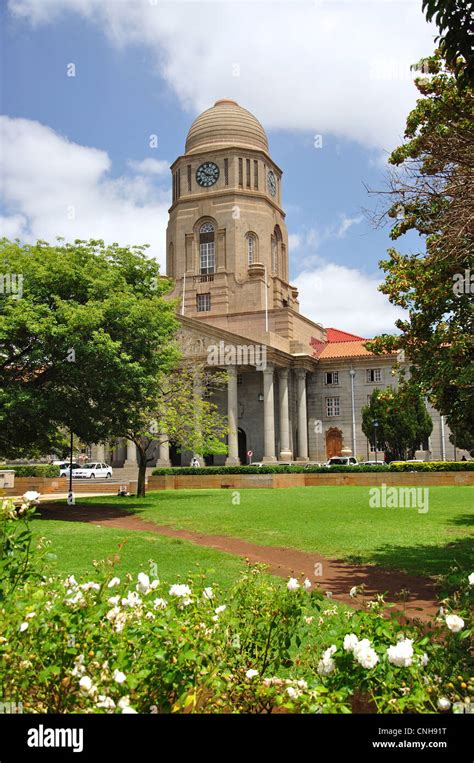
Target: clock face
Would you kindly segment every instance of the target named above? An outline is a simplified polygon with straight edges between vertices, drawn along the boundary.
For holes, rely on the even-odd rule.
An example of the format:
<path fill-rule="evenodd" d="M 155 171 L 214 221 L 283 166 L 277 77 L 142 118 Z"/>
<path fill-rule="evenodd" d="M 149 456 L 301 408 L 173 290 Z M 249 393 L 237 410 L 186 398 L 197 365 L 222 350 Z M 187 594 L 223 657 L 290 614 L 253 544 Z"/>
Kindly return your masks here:
<path fill-rule="evenodd" d="M 196 179 L 199 185 L 203 187 L 209 187 L 213 185 L 217 182 L 220 173 L 218 167 L 215 163 L 211 162 L 206 162 L 199 166 L 196 172 Z"/>
<path fill-rule="evenodd" d="M 271 169 L 268 173 L 267 182 L 269 191 L 273 197 L 276 193 L 276 180 L 275 175 Z"/>

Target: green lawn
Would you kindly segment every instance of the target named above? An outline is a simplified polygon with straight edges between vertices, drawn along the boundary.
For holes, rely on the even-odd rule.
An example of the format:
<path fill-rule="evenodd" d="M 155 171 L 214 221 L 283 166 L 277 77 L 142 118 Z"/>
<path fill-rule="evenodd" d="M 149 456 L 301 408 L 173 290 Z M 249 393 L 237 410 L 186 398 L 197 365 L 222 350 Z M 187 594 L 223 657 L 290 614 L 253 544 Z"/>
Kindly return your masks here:
<path fill-rule="evenodd" d="M 106 497 L 80 500 L 84 502 L 118 506 L 143 518 L 161 524 L 213 534 L 234 536 L 265 545 L 282 546 L 317 552 L 328 557 L 375 564 L 423 575 L 444 573 L 454 560 L 471 572 L 472 562 L 473 489 L 469 487 L 429 487 L 429 509 L 427 513 L 418 513 L 416 509 L 373 508 L 369 507 L 369 487 L 344 487 L 249 489 L 239 491 L 240 504 L 235 504 L 237 490 L 194 490 L 164 491 L 147 494 L 146 499 Z"/>
<path fill-rule="evenodd" d="M 94 577 L 94 561 L 100 561 L 118 554 L 119 558 L 113 570 L 120 576 L 129 571 L 135 576 L 141 571 L 149 572 L 151 560 L 157 564 L 159 578 L 171 583 L 184 579 L 191 573 L 197 574 L 204 573 L 208 582 L 228 587 L 245 567 L 244 561 L 234 556 L 177 539 L 167 538 L 151 533 L 136 531 L 128 533 L 122 530 L 72 522 L 34 520 L 32 524 L 35 538 L 44 537 L 51 541 L 50 551 L 58 557 L 52 564 L 52 570 L 64 575 L 72 574 L 90 579 Z"/>

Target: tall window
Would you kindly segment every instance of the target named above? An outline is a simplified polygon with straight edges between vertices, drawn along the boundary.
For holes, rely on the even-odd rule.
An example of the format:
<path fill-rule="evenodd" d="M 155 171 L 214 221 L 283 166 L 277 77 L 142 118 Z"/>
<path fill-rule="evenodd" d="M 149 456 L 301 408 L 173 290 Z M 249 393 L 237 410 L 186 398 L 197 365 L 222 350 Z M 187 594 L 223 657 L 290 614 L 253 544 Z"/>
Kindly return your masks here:
<path fill-rule="evenodd" d="M 338 385 L 339 383 L 339 373 L 338 371 L 335 371 L 331 372 L 326 372 L 325 375 L 325 385 Z"/>
<path fill-rule="evenodd" d="M 239 157 L 238 162 L 238 183 L 241 188 L 243 185 L 243 159 Z"/>
<path fill-rule="evenodd" d="M 257 189 L 258 189 L 258 160 L 254 160 L 254 188 Z"/>
<path fill-rule="evenodd" d="M 251 161 L 250 159 L 246 159 L 246 187 L 249 188 L 251 187 Z"/>
<path fill-rule="evenodd" d="M 192 165 L 188 164 L 187 167 L 187 180 L 188 191 L 189 193 L 192 189 L 192 184 L 191 186 L 192 180 Z"/>
<path fill-rule="evenodd" d="M 200 312 L 210 311 L 211 307 L 211 296 L 209 292 L 204 294 L 197 294 L 197 311 Z"/>
<path fill-rule="evenodd" d="M 212 223 L 205 223 L 200 227 L 199 238 L 200 260 L 200 273 L 203 275 L 215 273 L 215 230 Z"/>
<path fill-rule="evenodd" d="M 256 238 L 254 234 L 251 233 L 247 235 L 247 245 L 248 261 L 248 265 L 254 264 L 256 257 Z"/>
<path fill-rule="evenodd" d="M 229 184 L 229 161 L 226 157 L 224 160 L 224 182 L 227 187 Z"/>
<path fill-rule="evenodd" d="M 276 236 L 272 236 L 271 241 L 272 266 L 272 272 L 276 274 L 278 267 L 278 248 L 277 241 L 275 237 Z"/>
<path fill-rule="evenodd" d="M 380 368 L 376 368 L 374 369 L 367 369 L 366 372 L 366 379 L 367 383 L 381 382 L 381 370 Z"/>
<path fill-rule="evenodd" d="M 327 417 L 340 416 L 340 397 L 327 397 L 326 400 L 326 413 Z"/>

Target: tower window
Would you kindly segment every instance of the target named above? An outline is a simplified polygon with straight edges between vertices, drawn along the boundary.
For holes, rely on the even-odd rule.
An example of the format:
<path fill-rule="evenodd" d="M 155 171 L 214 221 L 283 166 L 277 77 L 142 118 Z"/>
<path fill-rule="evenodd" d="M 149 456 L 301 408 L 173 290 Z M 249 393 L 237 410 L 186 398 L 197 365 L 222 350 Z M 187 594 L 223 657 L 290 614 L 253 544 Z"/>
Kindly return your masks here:
<path fill-rule="evenodd" d="M 254 188 L 257 189 L 258 189 L 258 161 L 256 160 L 254 160 Z"/>
<path fill-rule="evenodd" d="M 200 271 L 201 275 L 211 274 L 215 272 L 215 230 L 212 223 L 205 223 L 200 227 L 199 238 L 200 264 Z"/>
<path fill-rule="evenodd" d="M 203 312 L 210 311 L 211 307 L 211 297 L 210 293 L 206 293 L 202 294 L 198 294 L 196 300 L 197 298 L 197 312 Z"/>
<path fill-rule="evenodd" d="M 177 172 L 177 198 L 179 198 L 181 194 L 180 191 L 180 169 L 178 169 Z"/>
<path fill-rule="evenodd" d="M 192 189 L 191 183 L 192 181 L 192 167 L 189 163 L 189 165 L 187 165 L 187 179 L 188 191 L 189 193 Z"/>
<path fill-rule="evenodd" d="M 243 187 L 243 159 L 239 157 L 238 162 L 238 183 L 240 187 Z"/>
<path fill-rule="evenodd" d="M 224 160 L 224 182 L 227 187 L 229 184 L 229 163 L 227 158 L 225 159 Z"/>
<path fill-rule="evenodd" d="M 247 245 L 248 265 L 252 265 L 256 260 L 256 236 L 251 233 L 247 235 Z"/>
<path fill-rule="evenodd" d="M 176 199 L 176 173 L 173 173 L 172 176 L 172 201 L 174 202 Z"/>
<path fill-rule="evenodd" d="M 276 236 L 272 236 L 271 241 L 272 264 L 272 273 L 276 273 L 278 269 L 278 250 L 277 241 L 275 237 Z"/>
<path fill-rule="evenodd" d="M 246 187 L 249 188 L 251 187 L 251 161 L 250 159 L 246 159 Z"/>

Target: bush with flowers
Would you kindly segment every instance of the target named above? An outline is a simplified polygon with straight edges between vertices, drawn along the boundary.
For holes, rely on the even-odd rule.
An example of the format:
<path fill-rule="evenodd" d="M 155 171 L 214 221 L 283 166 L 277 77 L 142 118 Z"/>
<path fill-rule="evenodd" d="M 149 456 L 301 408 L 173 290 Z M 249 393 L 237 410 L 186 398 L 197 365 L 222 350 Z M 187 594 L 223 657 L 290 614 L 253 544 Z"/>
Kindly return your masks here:
<path fill-rule="evenodd" d="M 1 698 L 22 704 L 24 712 L 151 713 L 183 712 L 236 713 L 304 712 L 345 713 L 367 708 L 383 712 L 438 712 L 453 708 L 469 710 L 474 683 L 467 678 L 469 627 L 467 605 L 473 581 L 445 600 L 439 620 L 428 633 L 422 622 L 401 625 L 395 613 L 389 617 L 382 597 L 367 608 L 339 613 L 333 643 L 321 644 L 324 621 L 330 617 L 323 607 L 323 595 L 306 580 L 273 581 L 258 567 L 250 567 L 226 594 L 197 577 L 171 583 L 152 578 L 144 572 L 118 579 L 111 559 L 97 565 L 94 580 L 61 579 L 48 573 L 48 547 L 33 548 L 29 523 L 36 499 L 29 495 L 17 509 L 11 501 L 3 501 L 1 519 L 1 550 L 0 653 L 4 668 L 0 678 Z M 350 592 L 357 601 L 357 588 Z"/>

